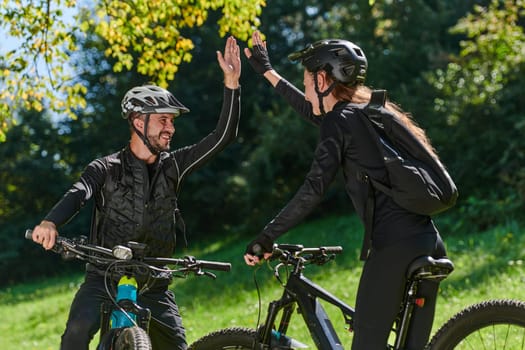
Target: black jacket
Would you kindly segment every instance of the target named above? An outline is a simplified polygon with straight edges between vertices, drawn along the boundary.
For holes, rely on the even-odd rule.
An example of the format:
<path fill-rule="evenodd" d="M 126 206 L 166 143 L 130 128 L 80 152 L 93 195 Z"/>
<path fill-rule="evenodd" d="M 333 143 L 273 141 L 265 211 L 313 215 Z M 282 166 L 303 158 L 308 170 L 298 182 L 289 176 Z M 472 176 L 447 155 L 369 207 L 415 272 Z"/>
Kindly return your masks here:
<path fill-rule="evenodd" d="M 57 227 L 67 222 L 84 204 L 88 200 L 94 197 L 96 201 L 96 212 L 91 232 L 91 240 L 109 248 L 133 240 L 149 244 L 148 256 L 171 256 L 176 243 L 175 228 L 178 210 L 177 201 L 177 194 L 185 177 L 227 146 L 236 137 L 240 114 L 240 89 L 234 90 L 225 88 L 223 105 L 216 129 L 197 143 L 171 152 L 162 152 L 151 170 L 146 163 L 136 158 L 128 147 L 121 151 L 95 160 L 88 165 L 80 178 L 48 214 L 45 219 L 54 222 Z"/>
<path fill-rule="evenodd" d="M 322 117 L 314 116 L 311 104 L 305 100 L 303 93 L 284 79 L 277 84 L 276 89 L 304 119 L 320 128 L 320 137 L 314 155 L 314 160 L 303 184 L 289 202 L 280 212 L 262 231 L 262 241 L 272 241 L 299 223 L 318 205 L 327 189 L 339 170 L 342 169 L 345 182 L 345 189 L 353 204 L 357 214 L 365 224 L 368 184 L 358 177 L 359 168 L 365 170 L 370 176 L 388 183 L 386 170 L 377 146 L 369 136 L 362 111 L 350 103 L 340 102 L 335 105 L 333 110 Z M 437 232 L 430 217 L 411 213 L 397 205 L 390 197 L 378 191 L 375 195 L 375 202 L 372 238 L 374 247 L 379 248 L 386 246 L 410 236 L 424 232 Z"/>

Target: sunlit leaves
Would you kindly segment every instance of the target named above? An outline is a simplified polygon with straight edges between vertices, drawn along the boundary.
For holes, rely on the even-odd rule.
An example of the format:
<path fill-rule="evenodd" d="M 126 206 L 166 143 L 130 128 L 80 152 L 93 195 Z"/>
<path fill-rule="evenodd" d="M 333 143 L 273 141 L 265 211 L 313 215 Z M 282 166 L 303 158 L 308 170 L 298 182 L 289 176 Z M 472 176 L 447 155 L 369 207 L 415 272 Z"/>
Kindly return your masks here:
<path fill-rule="evenodd" d="M 3 0 L 0 12 L 0 20 L 2 29 L 11 37 L 20 43 L 17 47 L 6 49 L 0 60 L 0 141 L 5 140 L 5 132 L 16 119 L 14 115 L 18 109 L 29 109 L 40 111 L 47 108 L 56 113 L 73 116 L 72 109 L 83 106 L 83 97 L 78 93 L 83 91 L 82 86 L 72 81 L 72 72 L 67 69 L 68 51 L 76 48 L 74 33 L 74 27 L 69 27 L 63 18 L 63 12 L 69 10 L 75 6 L 75 1 L 56 0 L 52 1 L 43 1 Z"/>
<path fill-rule="evenodd" d="M 220 36 L 231 34 L 244 41 L 259 24 L 259 17 L 266 0 L 209 0 L 205 1 L 183 0 L 132 0 L 126 1 L 112 0 L 89 3 L 93 8 L 87 9 L 92 15 L 87 20 L 79 18 L 76 0 L 0 0 L 0 28 L 17 41 L 18 46 L 0 55 L 0 141 L 5 140 L 5 132 L 16 119 L 16 110 L 29 109 L 40 111 L 45 108 L 58 115 L 74 117 L 74 110 L 85 107 L 85 87 L 75 80 L 76 74 L 68 64 L 71 54 L 78 50 L 76 39 L 94 29 L 106 42 L 105 54 L 116 62 L 113 68 L 115 72 L 135 70 L 161 86 L 167 86 L 177 73 L 179 65 L 192 59 L 193 41 L 180 33 L 202 25 L 207 20 L 210 11 L 220 11 L 222 15 L 218 22 L 218 31 Z"/>
<path fill-rule="evenodd" d="M 461 51 L 444 70 L 438 70 L 429 77 L 435 87 L 442 92 L 443 98 L 436 100 L 436 108 L 441 112 L 447 112 L 451 123 L 457 122 L 462 110 L 470 105 L 491 104 L 496 93 L 504 88 L 505 84 L 519 74 L 525 62 L 525 35 L 522 27 L 517 21 L 525 15 L 525 0 L 507 0 L 503 1 L 493 0 L 488 8 L 475 6 L 474 11 L 459 21 L 457 25 L 452 28 L 452 32 L 465 35 L 466 39 L 461 42 Z"/>
<path fill-rule="evenodd" d="M 150 77 L 161 86 L 167 86 L 168 82 L 174 78 L 180 64 L 192 60 L 191 51 L 195 45 L 190 39 L 181 35 L 181 30 L 202 25 L 207 19 L 210 11 L 222 8 L 222 16 L 219 21 L 219 33 L 222 37 L 229 33 L 245 41 L 254 27 L 259 25 L 258 15 L 265 4 L 264 0 L 249 1 L 243 0 L 214 0 L 206 1 L 180 0 L 165 1 L 161 0 L 136 0 L 125 2 L 115 0 L 100 4 L 96 11 L 98 19 L 96 31 L 109 42 L 109 46 L 106 50 L 106 54 L 114 58 L 119 62 L 114 66 L 116 72 L 132 69 L 135 65 L 138 72 Z"/>

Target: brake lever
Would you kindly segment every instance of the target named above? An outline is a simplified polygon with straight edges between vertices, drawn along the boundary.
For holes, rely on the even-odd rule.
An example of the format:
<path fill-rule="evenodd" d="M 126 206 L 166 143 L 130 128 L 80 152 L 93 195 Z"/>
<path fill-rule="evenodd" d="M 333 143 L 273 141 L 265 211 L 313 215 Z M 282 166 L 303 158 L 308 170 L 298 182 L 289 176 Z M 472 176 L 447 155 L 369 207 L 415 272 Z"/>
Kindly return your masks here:
<path fill-rule="evenodd" d="M 215 274 L 208 271 L 202 271 L 200 270 L 201 275 L 204 275 L 213 279 L 216 279 L 217 276 Z"/>
<path fill-rule="evenodd" d="M 61 257 L 64 261 L 67 261 L 75 259 L 77 255 L 76 253 L 72 252 L 62 248 L 60 253 Z"/>
<path fill-rule="evenodd" d="M 323 253 L 319 255 L 317 255 L 315 256 L 313 260 L 312 258 L 312 262 L 320 266 L 321 265 L 323 265 L 333 260 L 335 260 L 336 255 L 334 254 L 329 254 Z"/>

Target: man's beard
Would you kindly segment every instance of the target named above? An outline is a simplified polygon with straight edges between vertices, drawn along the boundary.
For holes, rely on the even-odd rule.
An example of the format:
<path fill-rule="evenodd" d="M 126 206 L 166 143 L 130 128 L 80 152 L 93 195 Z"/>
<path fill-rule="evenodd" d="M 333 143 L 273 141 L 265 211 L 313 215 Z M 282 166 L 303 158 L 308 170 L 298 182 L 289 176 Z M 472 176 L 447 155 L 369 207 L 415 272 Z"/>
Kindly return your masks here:
<path fill-rule="evenodd" d="M 170 150 L 170 146 L 171 138 L 167 142 L 165 146 L 163 140 L 162 135 L 167 133 L 160 133 L 160 134 L 156 136 L 152 135 L 148 135 L 148 140 L 150 144 L 154 149 L 158 151 L 157 153 Z"/>

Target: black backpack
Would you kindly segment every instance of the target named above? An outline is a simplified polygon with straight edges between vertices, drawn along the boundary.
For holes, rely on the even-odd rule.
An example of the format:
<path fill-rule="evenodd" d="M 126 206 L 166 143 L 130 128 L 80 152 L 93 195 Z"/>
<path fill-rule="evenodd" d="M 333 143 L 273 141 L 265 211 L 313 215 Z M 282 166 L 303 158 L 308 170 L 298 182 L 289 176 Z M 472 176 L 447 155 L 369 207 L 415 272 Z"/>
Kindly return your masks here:
<path fill-rule="evenodd" d="M 366 249 L 362 254 L 367 253 L 369 245 L 371 227 L 373 220 L 373 189 L 378 190 L 390 196 L 400 206 L 414 213 L 425 215 L 434 215 L 444 211 L 455 205 L 458 194 L 457 188 L 444 166 L 436 157 L 427 150 L 424 146 L 396 116 L 385 108 L 386 96 L 386 90 L 374 90 L 370 102 L 362 108 L 367 118 L 367 126 L 371 136 L 375 141 L 383 157 L 385 166 L 388 173 L 389 183 L 383 183 L 369 176 L 362 170 L 359 175 L 369 183 L 369 200 L 367 204 L 367 224 L 365 241 Z"/>

